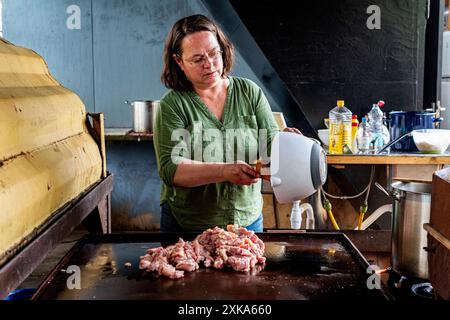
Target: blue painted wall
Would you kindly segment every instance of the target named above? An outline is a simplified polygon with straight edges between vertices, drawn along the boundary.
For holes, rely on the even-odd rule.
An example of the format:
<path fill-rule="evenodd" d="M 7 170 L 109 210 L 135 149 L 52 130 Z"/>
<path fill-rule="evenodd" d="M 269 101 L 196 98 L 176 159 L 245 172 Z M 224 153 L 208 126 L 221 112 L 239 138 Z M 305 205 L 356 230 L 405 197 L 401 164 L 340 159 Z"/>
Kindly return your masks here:
<path fill-rule="evenodd" d="M 112 204 L 112 226 L 113 230 L 151 230 L 159 228 L 159 202 L 161 181 L 156 169 L 156 161 L 153 149 L 153 145 L 151 141 L 132 142 L 124 142 L 114 141 L 107 144 L 108 170 L 115 174 L 115 182 L 111 200 Z"/>
<path fill-rule="evenodd" d="M 92 44 L 91 0 L 47 0 L 43 1 L 27 0 L 3 0 L 3 37 L 16 45 L 32 49 L 39 54 L 44 57 L 52 74 L 61 84 L 77 93 L 85 104 L 88 111 L 94 111 Z M 71 4 L 77 4 L 81 10 L 81 30 L 69 30 L 65 22 L 70 15 L 65 12 Z"/>
<path fill-rule="evenodd" d="M 132 110 L 124 104 L 124 100 L 146 99 L 150 100 L 159 99 L 166 90 L 160 82 L 163 47 L 166 35 L 174 22 L 184 16 L 198 13 L 211 15 L 201 0 L 3 0 L 3 22 L 4 38 L 17 45 L 30 48 L 44 57 L 53 75 L 60 83 L 78 94 L 90 112 L 104 112 L 106 127 L 132 127 Z M 157 173 L 153 148 L 151 142 L 110 142 L 107 146 L 107 169 L 115 174 L 116 180 L 112 198 L 112 214 L 113 230 L 147 230 L 159 227 L 159 203 L 160 181 Z M 233 74 L 249 78 L 259 84 L 265 89 L 238 51 Z M 65 11 L 72 4 L 80 7 L 81 29 L 69 30 L 66 23 L 71 14 Z M 274 111 L 280 110 L 270 94 L 265 90 Z"/>

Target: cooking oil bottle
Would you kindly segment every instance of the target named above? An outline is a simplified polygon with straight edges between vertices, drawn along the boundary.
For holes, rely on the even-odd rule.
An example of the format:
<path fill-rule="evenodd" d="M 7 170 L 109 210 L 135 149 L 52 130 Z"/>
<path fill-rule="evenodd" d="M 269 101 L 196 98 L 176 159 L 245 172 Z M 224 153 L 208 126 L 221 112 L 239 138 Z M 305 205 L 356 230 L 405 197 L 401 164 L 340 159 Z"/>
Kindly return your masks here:
<path fill-rule="evenodd" d="M 344 146 L 347 146 L 346 149 L 352 149 L 352 113 L 349 109 L 344 106 L 344 100 L 337 100 L 337 106 L 329 112 L 329 128 L 330 132 L 329 137 L 329 154 L 344 154 Z"/>

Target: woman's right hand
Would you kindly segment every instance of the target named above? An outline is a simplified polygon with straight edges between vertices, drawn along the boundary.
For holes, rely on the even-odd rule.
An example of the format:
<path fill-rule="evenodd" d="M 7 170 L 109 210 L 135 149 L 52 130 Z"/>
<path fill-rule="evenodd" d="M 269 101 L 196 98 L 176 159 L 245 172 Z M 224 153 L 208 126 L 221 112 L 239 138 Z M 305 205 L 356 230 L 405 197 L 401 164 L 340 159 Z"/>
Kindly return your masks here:
<path fill-rule="evenodd" d="M 234 163 L 228 163 L 224 164 L 224 166 L 222 170 L 222 174 L 225 180 L 234 184 L 243 185 L 250 185 L 257 182 L 261 175 L 252 167 L 246 163 L 239 160 Z"/>

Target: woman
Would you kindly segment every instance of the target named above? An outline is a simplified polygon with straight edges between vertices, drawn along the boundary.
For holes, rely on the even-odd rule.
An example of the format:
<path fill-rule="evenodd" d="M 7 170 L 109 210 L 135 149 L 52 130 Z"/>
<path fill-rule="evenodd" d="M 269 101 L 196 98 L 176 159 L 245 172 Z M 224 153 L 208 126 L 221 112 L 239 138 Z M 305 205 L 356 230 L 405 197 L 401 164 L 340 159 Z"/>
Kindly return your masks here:
<path fill-rule="evenodd" d="M 161 78 L 166 87 L 172 89 L 161 98 L 154 129 L 154 141 L 159 173 L 163 181 L 161 196 L 161 231 L 166 232 L 189 231 L 202 231 L 215 226 L 224 227 L 228 224 L 238 224 L 259 233 L 263 230 L 261 184 L 260 173 L 249 164 L 256 160 L 253 151 L 253 159 L 250 155 L 261 138 L 259 130 L 264 128 L 269 150 L 271 138 L 278 130 L 269 105 L 261 89 L 250 80 L 228 76 L 234 62 L 234 47 L 216 24 L 203 15 L 194 15 L 182 19 L 176 22 L 169 33 L 164 50 L 164 66 Z M 288 130 L 298 132 L 296 128 Z"/>

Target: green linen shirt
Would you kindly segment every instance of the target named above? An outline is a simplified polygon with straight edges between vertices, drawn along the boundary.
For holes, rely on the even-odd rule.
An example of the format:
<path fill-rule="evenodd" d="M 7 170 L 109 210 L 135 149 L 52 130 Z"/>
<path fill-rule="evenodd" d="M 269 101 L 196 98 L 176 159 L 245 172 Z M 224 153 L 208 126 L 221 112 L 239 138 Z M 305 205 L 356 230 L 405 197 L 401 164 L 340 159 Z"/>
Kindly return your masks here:
<path fill-rule="evenodd" d="M 228 224 L 247 226 L 254 222 L 262 210 L 261 180 L 249 186 L 237 185 L 227 182 L 209 184 L 196 187 L 178 187 L 172 184 L 178 162 L 185 158 L 207 162 L 230 162 L 241 160 L 250 163 L 259 158 L 269 154 L 273 135 L 279 130 L 263 91 L 252 80 L 236 77 L 228 76 L 229 82 L 223 116 L 221 121 L 210 111 L 195 92 L 183 92 L 171 90 L 161 98 L 159 110 L 155 116 L 154 131 L 154 143 L 159 174 L 162 180 L 161 203 L 167 202 L 176 220 L 183 229 L 190 231 L 201 231 L 214 226 L 224 227 Z"/>

